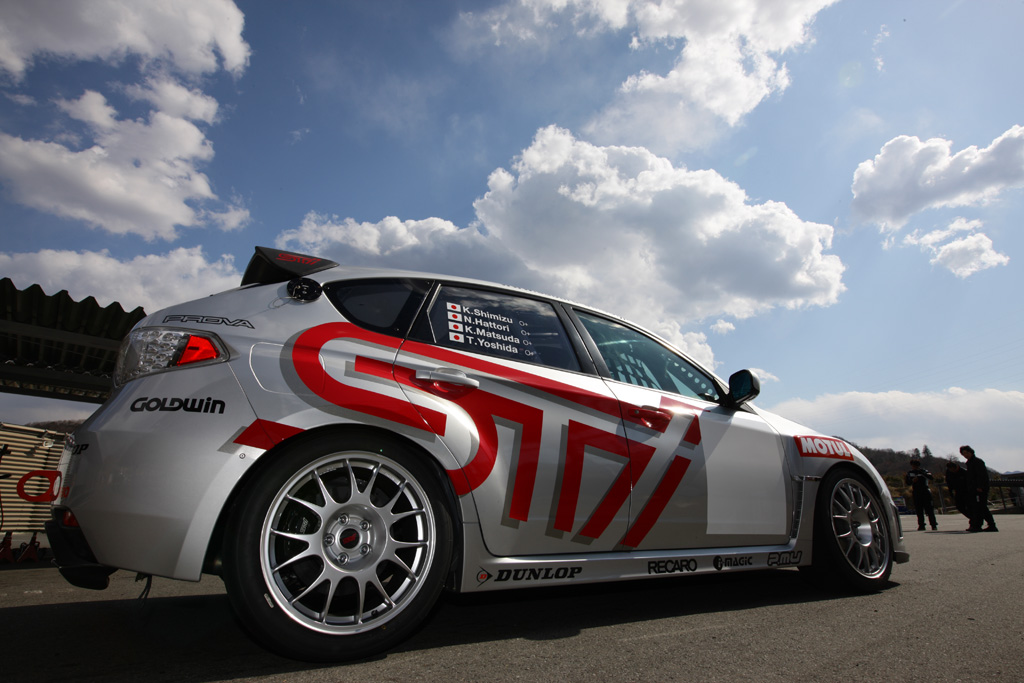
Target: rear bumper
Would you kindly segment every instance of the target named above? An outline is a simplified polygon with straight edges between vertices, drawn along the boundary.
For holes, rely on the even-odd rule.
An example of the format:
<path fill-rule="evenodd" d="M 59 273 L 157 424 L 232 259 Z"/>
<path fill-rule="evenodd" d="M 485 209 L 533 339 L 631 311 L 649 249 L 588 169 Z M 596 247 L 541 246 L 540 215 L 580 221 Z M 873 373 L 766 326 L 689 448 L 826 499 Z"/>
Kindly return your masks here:
<path fill-rule="evenodd" d="M 98 564 L 80 528 L 65 526 L 61 521 L 64 511 L 58 508 L 53 510 L 51 519 L 44 525 L 48 541 L 54 556 L 54 561 L 63 577 L 71 584 L 79 587 L 97 590 L 107 589 L 109 582 L 109 576 L 117 569 Z"/>

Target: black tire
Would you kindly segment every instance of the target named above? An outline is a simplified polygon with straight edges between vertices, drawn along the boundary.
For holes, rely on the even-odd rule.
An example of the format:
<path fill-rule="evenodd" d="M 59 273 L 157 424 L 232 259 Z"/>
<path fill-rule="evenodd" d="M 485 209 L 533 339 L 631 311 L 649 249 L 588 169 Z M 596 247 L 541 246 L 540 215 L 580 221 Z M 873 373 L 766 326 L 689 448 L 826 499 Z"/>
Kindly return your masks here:
<path fill-rule="evenodd" d="M 813 563 L 809 574 L 819 585 L 865 593 L 881 590 L 888 585 L 893 563 L 892 537 L 883 500 L 876 493 L 863 474 L 849 469 L 831 470 L 820 483 L 815 512 L 813 548 Z"/>
<path fill-rule="evenodd" d="M 438 474 L 420 455 L 396 440 L 361 434 L 350 435 L 326 434 L 288 446 L 245 488 L 230 514 L 224 546 L 223 577 L 230 601 L 242 625 L 265 647 L 287 657 L 314 662 L 333 662 L 364 658 L 388 649 L 409 636 L 428 615 L 442 589 L 453 554 L 453 530 Z"/>

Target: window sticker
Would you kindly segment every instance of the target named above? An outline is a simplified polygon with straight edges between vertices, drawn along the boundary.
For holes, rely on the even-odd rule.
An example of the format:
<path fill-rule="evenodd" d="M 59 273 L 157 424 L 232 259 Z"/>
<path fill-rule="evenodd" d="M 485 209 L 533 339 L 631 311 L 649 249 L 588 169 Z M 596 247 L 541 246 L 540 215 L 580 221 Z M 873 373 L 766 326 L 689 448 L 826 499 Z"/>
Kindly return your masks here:
<path fill-rule="evenodd" d="M 436 310 L 443 311 L 444 323 L 435 315 L 435 337 L 442 345 L 468 351 L 566 369 L 578 369 L 578 363 L 559 319 L 551 305 L 545 302 L 501 294 L 458 288 L 443 288 Z"/>

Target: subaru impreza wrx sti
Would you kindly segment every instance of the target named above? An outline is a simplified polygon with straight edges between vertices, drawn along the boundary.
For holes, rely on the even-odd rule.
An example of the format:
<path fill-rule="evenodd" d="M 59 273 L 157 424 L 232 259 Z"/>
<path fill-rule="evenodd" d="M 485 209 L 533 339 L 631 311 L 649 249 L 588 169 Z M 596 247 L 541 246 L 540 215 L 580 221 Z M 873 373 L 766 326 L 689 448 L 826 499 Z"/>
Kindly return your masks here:
<path fill-rule="evenodd" d="M 287 656 L 314 661 L 344 660 L 378 653 L 407 637 L 425 618 L 443 589 L 464 592 L 796 566 L 820 580 L 867 592 L 886 586 L 894 562 L 907 561 L 898 516 L 883 480 L 855 447 L 754 407 L 759 379 L 744 369 L 724 382 L 664 341 L 625 320 L 559 298 L 463 278 L 389 270 L 342 267 L 326 259 L 258 247 L 238 288 L 153 313 L 139 323 L 122 344 L 110 399 L 68 439 L 60 465 L 61 488 L 46 529 L 61 572 L 73 585 L 104 589 L 116 569 L 195 582 L 204 572 L 221 576 L 239 621 L 261 644 Z"/>

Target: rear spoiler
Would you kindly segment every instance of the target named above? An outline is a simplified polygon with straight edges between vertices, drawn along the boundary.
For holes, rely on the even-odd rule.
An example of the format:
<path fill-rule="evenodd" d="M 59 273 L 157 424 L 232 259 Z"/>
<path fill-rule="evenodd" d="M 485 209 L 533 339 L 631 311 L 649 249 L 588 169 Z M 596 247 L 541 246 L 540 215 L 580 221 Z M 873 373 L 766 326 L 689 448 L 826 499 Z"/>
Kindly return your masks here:
<path fill-rule="evenodd" d="M 270 284 L 287 281 L 335 267 L 337 263 L 327 259 L 264 247 L 256 246 L 255 252 L 247 266 L 241 282 L 242 286 L 253 284 Z"/>

